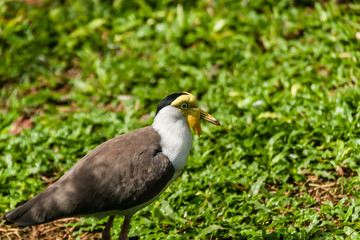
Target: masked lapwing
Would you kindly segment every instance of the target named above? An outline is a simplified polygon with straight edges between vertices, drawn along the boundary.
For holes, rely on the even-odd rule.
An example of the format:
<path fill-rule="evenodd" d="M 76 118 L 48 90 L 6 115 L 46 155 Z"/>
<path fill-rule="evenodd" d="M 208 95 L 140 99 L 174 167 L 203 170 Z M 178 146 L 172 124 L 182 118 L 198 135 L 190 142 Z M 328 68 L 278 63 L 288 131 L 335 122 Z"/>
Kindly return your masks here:
<path fill-rule="evenodd" d="M 136 212 L 154 201 L 181 172 L 185 165 L 192 146 L 192 140 L 191 127 L 200 137 L 201 133 L 200 118 L 216 125 L 220 125 L 216 119 L 206 112 L 198 107 L 198 102 L 195 96 L 189 93 L 182 92 L 169 95 L 160 102 L 152 125 L 118 136 L 107 141 L 96 147 L 80 160 L 56 182 L 29 201 L 15 209 L 4 214 L 2 218 L 8 224 L 14 223 L 22 227 L 36 225 L 53 221 L 60 218 L 76 216 L 90 216 L 101 217 L 110 216 L 102 234 L 103 239 L 110 239 L 110 231 L 115 215 L 121 215 L 125 216 L 119 239 L 128 239 L 128 231 L 131 218 Z"/>

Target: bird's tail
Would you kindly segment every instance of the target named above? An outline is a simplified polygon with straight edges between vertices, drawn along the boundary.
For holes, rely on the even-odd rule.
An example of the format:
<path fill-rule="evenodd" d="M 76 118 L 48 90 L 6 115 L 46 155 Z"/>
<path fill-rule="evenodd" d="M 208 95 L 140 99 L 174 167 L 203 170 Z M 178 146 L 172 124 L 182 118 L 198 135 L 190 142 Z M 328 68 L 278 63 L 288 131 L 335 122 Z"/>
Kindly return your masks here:
<path fill-rule="evenodd" d="M 42 192 L 32 199 L 20 206 L 15 209 L 4 214 L 1 218 L 6 221 L 5 224 L 11 224 L 15 223 L 22 227 L 37 225 L 55 220 L 62 217 L 63 213 L 60 206 L 58 206 L 55 196 L 54 191 L 57 191 L 55 186 L 47 189 Z"/>
<path fill-rule="evenodd" d="M 13 210 L 6 213 L 2 216 L 2 220 L 6 220 L 5 224 L 11 224 L 15 223 L 19 225 L 21 227 L 30 226 L 39 224 L 34 217 L 31 210 L 31 204 L 27 204 L 30 202 L 28 201 L 23 205 Z"/>

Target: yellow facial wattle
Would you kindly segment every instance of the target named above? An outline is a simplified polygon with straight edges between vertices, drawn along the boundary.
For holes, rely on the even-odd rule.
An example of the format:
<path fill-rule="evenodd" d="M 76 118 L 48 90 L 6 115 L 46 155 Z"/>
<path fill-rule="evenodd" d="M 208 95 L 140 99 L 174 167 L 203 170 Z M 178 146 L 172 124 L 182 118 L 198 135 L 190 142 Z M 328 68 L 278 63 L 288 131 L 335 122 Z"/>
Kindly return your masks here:
<path fill-rule="evenodd" d="M 193 129 L 198 136 L 201 136 L 201 128 L 200 119 L 204 119 L 204 120 L 216 125 L 220 125 L 220 123 L 213 117 L 208 113 L 198 107 L 198 103 L 196 98 L 193 94 L 188 93 L 187 94 L 179 96 L 174 102 L 172 102 L 171 106 L 178 107 L 178 109 L 182 112 L 186 119 L 189 125 L 189 127 Z"/>
<path fill-rule="evenodd" d="M 200 111 L 198 108 L 195 108 L 191 109 L 183 111 L 183 113 L 185 117 L 186 118 L 189 125 L 194 131 L 198 136 L 201 136 L 201 132 L 200 115 Z"/>

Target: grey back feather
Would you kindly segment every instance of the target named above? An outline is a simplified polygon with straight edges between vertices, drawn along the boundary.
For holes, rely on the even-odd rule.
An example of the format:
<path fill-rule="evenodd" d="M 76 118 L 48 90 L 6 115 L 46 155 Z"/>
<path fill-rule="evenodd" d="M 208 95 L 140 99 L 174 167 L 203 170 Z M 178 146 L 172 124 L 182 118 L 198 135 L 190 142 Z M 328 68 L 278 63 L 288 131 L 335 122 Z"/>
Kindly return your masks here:
<path fill-rule="evenodd" d="M 2 218 L 9 223 L 16 223 L 21 226 L 29 226 L 49 222 L 60 218 L 91 214 L 114 210 L 125 210 L 148 201 L 161 192 L 173 176 L 175 171 L 170 161 L 161 151 L 160 136 L 152 127 L 148 126 L 113 138 L 96 147 L 80 160 L 54 184 L 21 206 L 3 215 Z"/>

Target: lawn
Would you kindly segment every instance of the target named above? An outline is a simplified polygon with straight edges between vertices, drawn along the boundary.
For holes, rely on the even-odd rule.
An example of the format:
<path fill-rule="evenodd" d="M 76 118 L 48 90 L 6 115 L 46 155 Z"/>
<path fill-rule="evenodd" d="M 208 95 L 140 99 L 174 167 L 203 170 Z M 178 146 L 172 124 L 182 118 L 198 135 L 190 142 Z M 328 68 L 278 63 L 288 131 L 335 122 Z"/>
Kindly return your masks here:
<path fill-rule="evenodd" d="M 194 136 L 193 148 L 183 173 L 155 202 L 139 212 L 132 219 L 129 236 L 133 239 L 360 239 L 360 177 L 360 104 L 359 75 L 360 71 L 360 3 L 356 1 L 263 0 L 241 1 L 219 0 L 180 1 L 164 0 L 107 1 L 93 0 L 33 0 L 15 1 L 3 0 L 0 6 L 0 214 L 10 210 L 34 196 L 65 173 L 75 162 L 100 143 L 117 135 L 151 124 L 159 101 L 172 92 L 187 91 L 197 96 L 201 106 L 222 123 L 221 128 L 204 122 L 202 138 Z M 106 221 L 90 218 L 73 218 L 21 230 L 0 223 L 0 239 L 98 239 Z M 121 217 L 117 217 L 112 232 L 114 240 L 120 232 Z"/>

